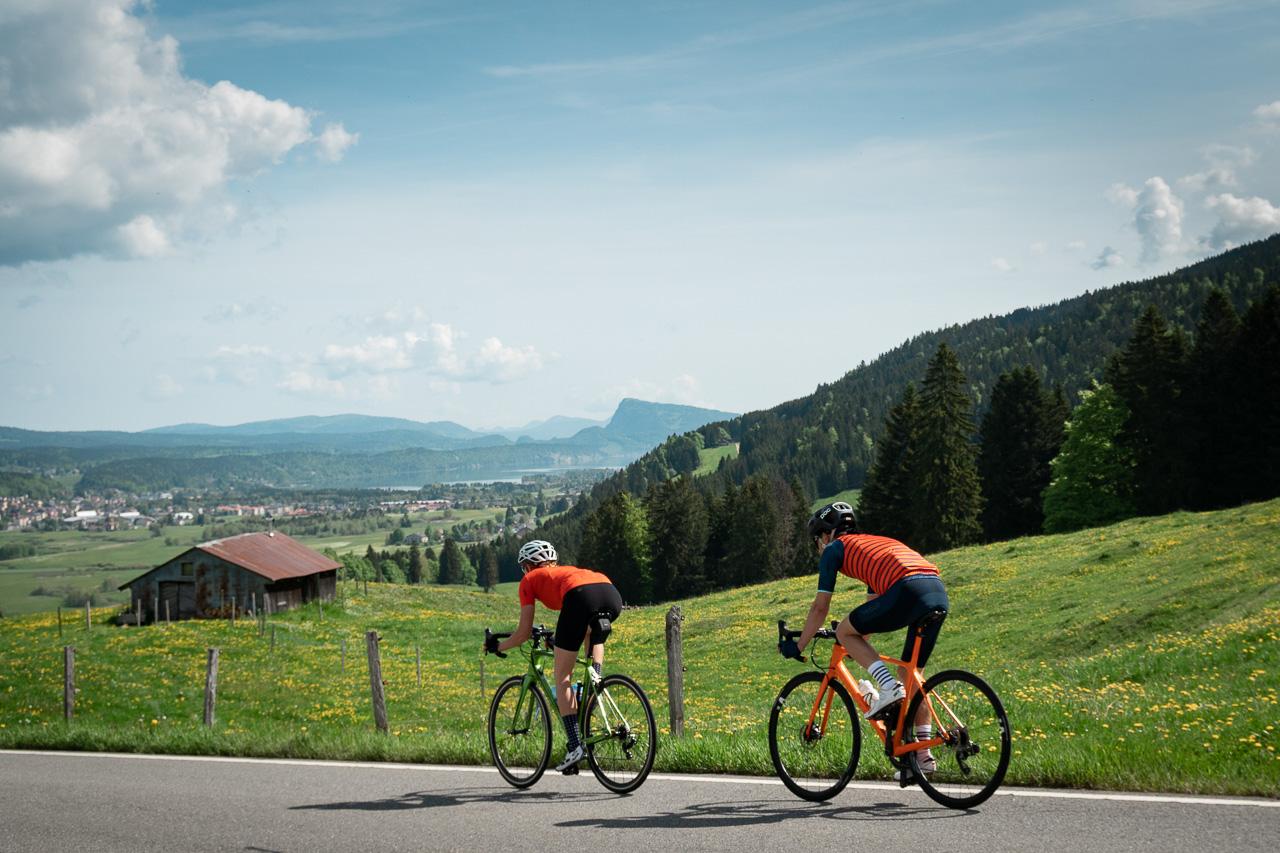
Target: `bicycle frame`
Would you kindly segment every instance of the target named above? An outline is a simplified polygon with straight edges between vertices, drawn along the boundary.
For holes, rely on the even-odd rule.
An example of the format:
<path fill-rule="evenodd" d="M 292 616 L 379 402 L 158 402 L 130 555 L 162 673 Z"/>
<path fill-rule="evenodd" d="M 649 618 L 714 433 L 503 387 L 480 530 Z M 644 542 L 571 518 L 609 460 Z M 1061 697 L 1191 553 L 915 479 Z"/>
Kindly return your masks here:
<path fill-rule="evenodd" d="M 522 724 L 526 731 L 531 724 L 534 702 L 529 699 L 529 692 L 539 684 L 552 705 L 556 706 L 556 694 L 546 674 L 547 666 L 554 668 L 554 650 L 549 648 L 539 648 L 536 639 L 528 652 L 529 667 L 522 679 L 521 689 L 513 717 L 513 729 L 519 729 Z M 614 724 L 610 719 L 610 714 L 622 721 L 622 714 L 607 692 L 599 691 L 599 707 L 606 724 L 603 732 L 581 739 L 585 748 L 613 737 Z M 579 657 L 576 664 L 583 669 L 583 693 L 578 702 L 577 714 L 580 733 L 586 734 L 586 710 L 591 696 L 598 692 L 589 674 L 590 660 Z"/>
<path fill-rule="evenodd" d="M 905 667 L 909 675 L 904 685 L 905 693 L 893 732 L 882 720 L 866 720 L 885 745 L 886 756 L 902 758 L 913 752 L 947 744 L 947 737 L 936 736 L 927 740 L 904 742 L 903 737 L 907 723 L 906 714 L 914 696 L 923 689 L 924 681 L 916 664 L 922 639 L 917 633 L 910 661 L 905 661 L 881 655 L 880 659 L 886 664 Z M 825 735 L 831 707 L 835 694 L 829 687 L 833 676 L 843 685 L 863 716 L 870 708 L 844 662 L 849 654 L 839 642 L 835 640 L 827 670 L 810 713 L 809 725 L 811 732 L 821 711 L 820 735 Z M 925 703 L 937 732 L 945 732 L 946 728 L 933 704 L 935 698 L 958 725 L 959 721 L 940 698 L 925 694 Z"/>

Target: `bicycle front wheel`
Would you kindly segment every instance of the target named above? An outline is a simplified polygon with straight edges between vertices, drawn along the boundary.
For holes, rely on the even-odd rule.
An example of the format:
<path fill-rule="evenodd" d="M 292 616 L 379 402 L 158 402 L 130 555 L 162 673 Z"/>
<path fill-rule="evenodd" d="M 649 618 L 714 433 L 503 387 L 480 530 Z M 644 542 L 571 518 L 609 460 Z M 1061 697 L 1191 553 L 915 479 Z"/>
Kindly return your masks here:
<path fill-rule="evenodd" d="M 927 679 L 922 692 L 916 694 L 907 712 L 909 721 L 914 720 L 922 702 L 928 697 L 932 712 L 933 737 L 943 737 L 946 743 L 931 750 L 937 768 L 927 774 L 921 770 L 922 752 L 911 752 L 909 759 L 912 772 L 925 793 L 940 804 L 953 808 L 964 809 L 979 805 L 991 796 L 1003 781 L 1011 755 L 1010 729 L 1005 712 L 997 694 L 984 680 L 969 672 L 950 669 Z M 914 738 L 914 726 L 908 725 L 907 738 Z"/>
<path fill-rule="evenodd" d="M 488 738 L 492 760 L 503 778 L 514 787 L 526 788 L 537 782 L 549 765 L 552 743 L 552 728 L 546 700 L 537 688 L 522 689 L 523 680 L 522 676 L 512 676 L 499 685 L 491 702 L 488 718 Z"/>
<path fill-rule="evenodd" d="M 626 676 L 614 674 L 606 677 L 593 690 L 587 706 L 584 738 L 588 763 L 599 782 L 614 793 L 631 793 L 642 785 L 652 768 L 656 754 L 657 741 L 655 721 L 649 700 L 636 682 Z"/>
<path fill-rule="evenodd" d="M 841 684 L 833 679 L 822 690 L 823 672 L 804 672 L 787 682 L 773 704 L 768 731 L 770 753 L 776 772 L 788 789 L 801 798 L 812 801 L 823 801 L 836 796 L 853 777 L 859 757 L 861 735 L 858 715 L 850 697 Z"/>

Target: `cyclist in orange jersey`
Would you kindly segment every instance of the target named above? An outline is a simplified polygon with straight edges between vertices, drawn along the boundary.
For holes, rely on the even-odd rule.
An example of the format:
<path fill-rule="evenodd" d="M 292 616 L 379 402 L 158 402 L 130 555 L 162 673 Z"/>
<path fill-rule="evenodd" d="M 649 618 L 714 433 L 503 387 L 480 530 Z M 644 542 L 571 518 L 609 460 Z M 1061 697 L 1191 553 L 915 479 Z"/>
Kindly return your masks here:
<path fill-rule="evenodd" d="M 571 773 L 584 756 L 577 724 L 577 699 L 570 682 L 579 649 L 589 638 L 590 626 L 601 613 L 612 622 L 619 615 L 623 602 L 618 592 L 607 576 L 592 570 L 558 565 L 558 553 L 550 543 L 542 540 L 531 540 L 521 547 L 517 558 L 523 573 L 518 592 L 521 607 L 518 627 L 508 638 L 500 642 L 493 638 L 486 652 L 504 651 L 519 646 L 531 636 L 536 601 L 551 609 L 560 611 L 554 637 L 554 669 L 553 682 L 558 710 L 563 721 L 568 741 L 566 757 L 555 769 Z M 598 681 L 602 670 L 604 637 L 592 643 L 592 677 Z"/>
<path fill-rule="evenodd" d="M 866 584 L 868 600 L 849 613 L 837 626 L 837 637 L 848 654 L 871 675 L 881 689 L 866 716 L 871 719 L 906 696 L 902 684 L 887 667 L 866 637 L 910 626 L 936 608 L 949 609 L 948 597 L 936 566 L 903 543 L 887 537 L 860 534 L 855 513 L 849 504 L 837 501 L 818 510 L 808 522 L 808 530 L 820 552 L 818 589 L 799 638 L 778 644 L 782 655 L 803 660 L 801 652 L 826 621 L 839 573 Z M 921 632 L 921 647 L 917 664 L 922 670 L 934 647 L 943 620 L 928 624 Z M 922 702 L 914 722 L 918 739 L 931 738 L 929 710 Z M 902 659 L 910 659 L 915 639 L 915 627 L 907 632 Z M 929 772 L 934 762 L 927 750 L 921 760 L 922 771 Z"/>

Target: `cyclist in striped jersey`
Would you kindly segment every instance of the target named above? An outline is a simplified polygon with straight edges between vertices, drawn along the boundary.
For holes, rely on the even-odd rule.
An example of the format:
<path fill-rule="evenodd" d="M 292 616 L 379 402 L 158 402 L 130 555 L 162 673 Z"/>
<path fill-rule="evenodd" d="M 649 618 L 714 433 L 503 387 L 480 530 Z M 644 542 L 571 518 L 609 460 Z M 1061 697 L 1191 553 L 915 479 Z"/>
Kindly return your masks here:
<path fill-rule="evenodd" d="M 935 608 L 949 609 L 947 594 L 936 567 L 917 552 L 895 539 L 859 533 L 856 516 L 850 504 L 837 502 L 819 509 L 808 522 L 808 530 L 820 552 L 818 589 L 799 639 L 781 642 L 779 649 L 784 656 L 802 659 L 801 651 L 825 622 L 839 573 L 865 584 L 869 599 L 849 613 L 837 626 L 837 637 L 850 656 L 868 671 L 881 688 L 866 717 L 874 717 L 905 696 L 904 687 L 884 663 L 866 637 L 910 626 Z M 937 640 L 942 619 L 924 627 L 918 664 L 922 670 Z M 928 709 L 923 703 L 915 721 L 917 735 L 922 739 L 930 736 Z M 908 630 L 901 659 L 909 659 L 914 645 L 915 629 Z M 920 764 L 933 764 L 927 752 Z"/>

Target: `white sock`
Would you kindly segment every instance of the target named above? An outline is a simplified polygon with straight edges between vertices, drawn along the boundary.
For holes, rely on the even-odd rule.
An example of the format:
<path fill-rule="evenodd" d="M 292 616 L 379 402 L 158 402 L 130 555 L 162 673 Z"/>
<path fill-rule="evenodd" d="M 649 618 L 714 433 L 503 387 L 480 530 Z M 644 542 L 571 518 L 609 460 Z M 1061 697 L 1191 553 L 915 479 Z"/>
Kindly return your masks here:
<path fill-rule="evenodd" d="M 916 740 L 926 740 L 931 738 L 931 724 L 927 724 L 923 725 L 919 725 L 915 727 Z"/>
<path fill-rule="evenodd" d="M 883 661 L 877 660 L 868 667 L 868 671 L 871 676 L 876 679 L 882 689 L 892 689 L 896 682 L 895 678 Z"/>

